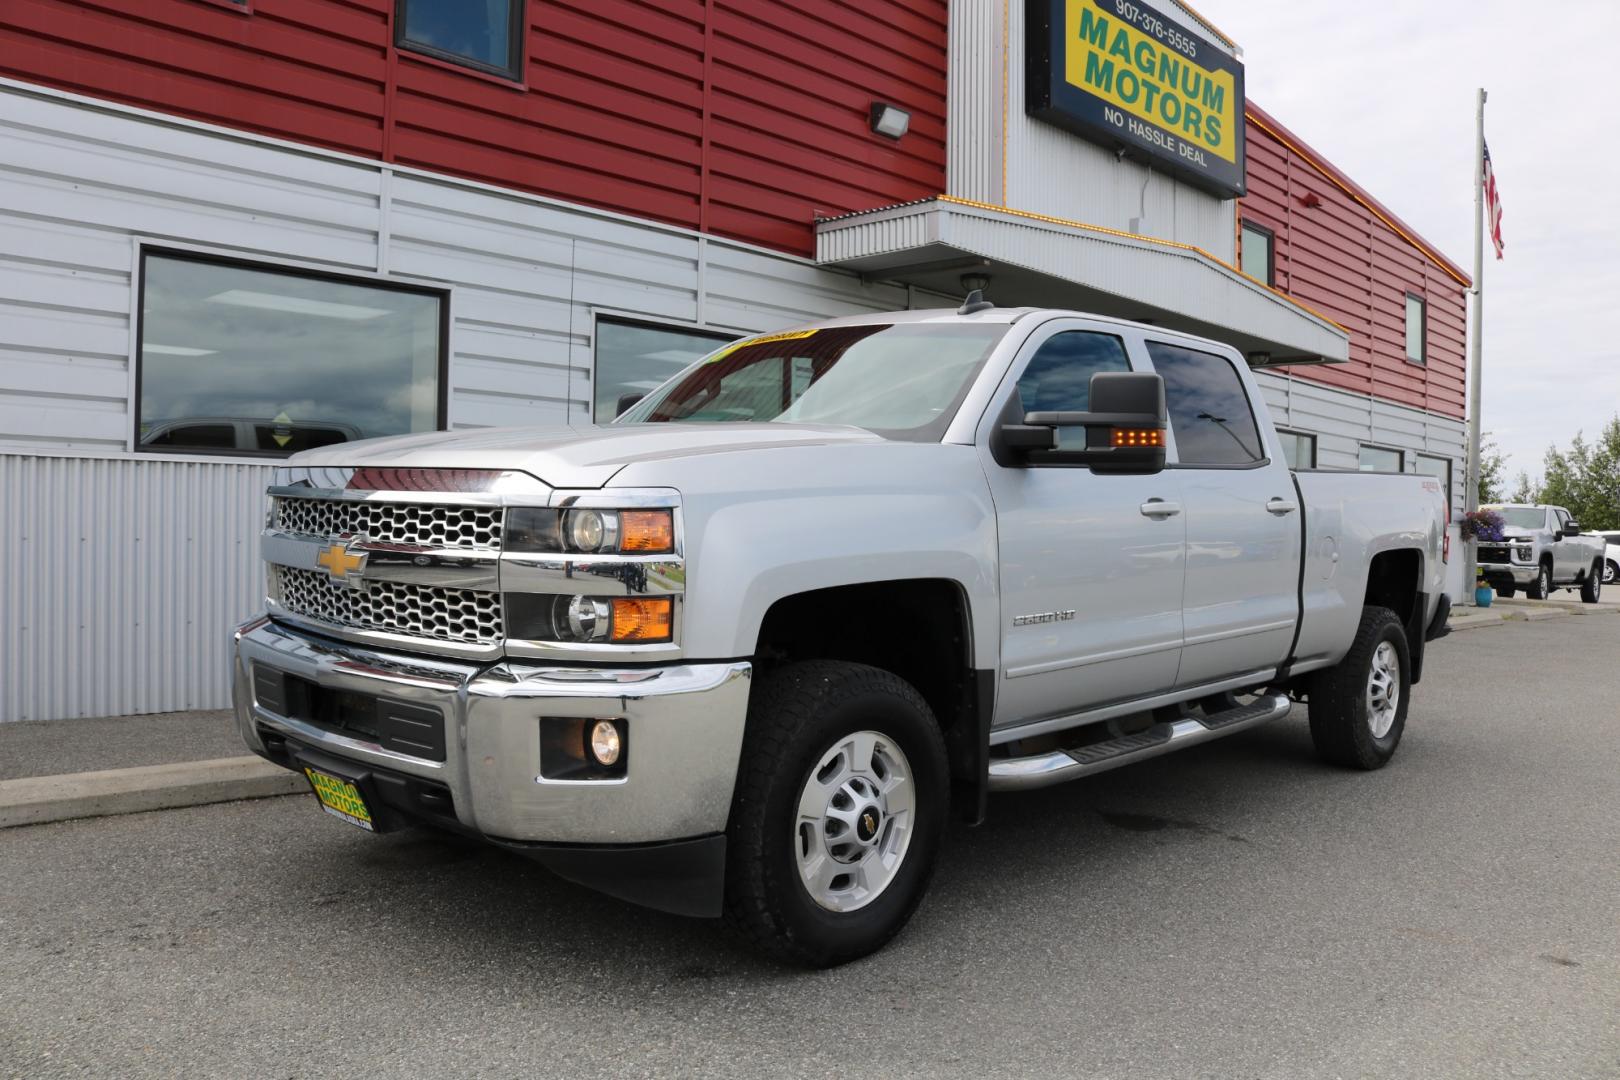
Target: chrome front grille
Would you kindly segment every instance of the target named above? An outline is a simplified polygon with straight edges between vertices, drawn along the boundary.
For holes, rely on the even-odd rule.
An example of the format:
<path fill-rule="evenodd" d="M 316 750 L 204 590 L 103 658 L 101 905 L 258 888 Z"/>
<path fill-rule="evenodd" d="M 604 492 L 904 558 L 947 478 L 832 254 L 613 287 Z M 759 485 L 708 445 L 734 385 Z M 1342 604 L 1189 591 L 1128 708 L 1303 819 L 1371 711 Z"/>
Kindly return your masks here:
<path fill-rule="evenodd" d="M 334 582 L 327 573 L 277 565 L 270 570 L 273 596 L 287 612 L 343 627 L 457 643 L 486 646 L 499 645 L 504 635 L 498 593 L 387 581 L 369 581 L 359 590 Z"/>
<path fill-rule="evenodd" d="M 288 533 L 321 538 L 352 536 L 356 539 L 442 548 L 497 549 L 501 546 L 503 515 L 502 507 L 284 497 L 273 499 L 272 527 Z"/>
<path fill-rule="evenodd" d="M 1477 561 L 1488 563 L 1506 563 L 1510 562 L 1508 546 L 1499 545 L 1478 545 L 1477 550 Z"/>

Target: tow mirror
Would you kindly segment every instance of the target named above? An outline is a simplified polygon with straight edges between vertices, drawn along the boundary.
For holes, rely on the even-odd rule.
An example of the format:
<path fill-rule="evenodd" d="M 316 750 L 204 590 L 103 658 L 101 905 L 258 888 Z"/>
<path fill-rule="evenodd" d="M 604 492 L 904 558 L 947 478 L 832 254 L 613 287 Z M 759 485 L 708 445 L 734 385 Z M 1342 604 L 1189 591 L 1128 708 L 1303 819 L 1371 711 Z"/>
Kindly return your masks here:
<path fill-rule="evenodd" d="M 1008 416 L 998 428 L 997 459 L 1010 464 L 1084 466 L 1097 473 L 1154 474 L 1165 467 L 1167 411 L 1163 378 L 1155 373 L 1105 372 L 1092 375 L 1089 383 L 1091 412 L 1030 412 L 1020 419 Z"/>
<path fill-rule="evenodd" d="M 615 418 L 622 415 L 638 403 L 646 395 L 639 393 L 627 393 L 619 396 L 616 407 Z"/>
<path fill-rule="evenodd" d="M 1581 528 L 1577 521 L 1569 520 L 1565 525 L 1563 532 L 1565 537 L 1576 536 L 1581 534 Z"/>

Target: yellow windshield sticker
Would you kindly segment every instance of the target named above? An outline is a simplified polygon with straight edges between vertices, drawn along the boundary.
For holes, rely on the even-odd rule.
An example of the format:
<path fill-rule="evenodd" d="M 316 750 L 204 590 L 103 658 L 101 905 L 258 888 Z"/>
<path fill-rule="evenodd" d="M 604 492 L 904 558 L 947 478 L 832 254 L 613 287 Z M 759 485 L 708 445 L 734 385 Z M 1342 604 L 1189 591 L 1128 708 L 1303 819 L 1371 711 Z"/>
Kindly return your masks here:
<path fill-rule="evenodd" d="M 720 350 L 709 358 L 708 363 L 718 362 L 740 349 L 757 345 L 808 338 L 819 332 L 814 329 L 773 334 L 742 340 Z"/>

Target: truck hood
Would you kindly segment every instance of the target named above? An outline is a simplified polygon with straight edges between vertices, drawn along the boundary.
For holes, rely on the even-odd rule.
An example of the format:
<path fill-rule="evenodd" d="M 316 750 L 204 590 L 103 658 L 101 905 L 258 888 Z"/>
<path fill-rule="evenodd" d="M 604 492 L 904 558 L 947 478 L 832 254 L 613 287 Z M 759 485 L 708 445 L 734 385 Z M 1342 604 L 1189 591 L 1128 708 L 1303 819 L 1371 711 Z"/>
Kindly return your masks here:
<path fill-rule="evenodd" d="M 1538 534 L 1539 530 L 1520 528 L 1522 527 L 1505 526 L 1500 530 L 1505 541 L 1506 540 L 1529 538 L 1535 538 Z"/>
<path fill-rule="evenodd" d="M 864 429 L 847 426 L 773 423 L 659 423 L 618 426 L 584 426 L 546 429 L 526 428 L 497 428 L 388 437 L 334 445 L 297 454 L 288 460 L 291 465 L 315 467 L 383 467 L 429 469 L 495 469 L 524 471 L 554 488 L 600 488 L 627 465 L 722 453 L 800 446 L 884 442 L 880 437 Z"/>

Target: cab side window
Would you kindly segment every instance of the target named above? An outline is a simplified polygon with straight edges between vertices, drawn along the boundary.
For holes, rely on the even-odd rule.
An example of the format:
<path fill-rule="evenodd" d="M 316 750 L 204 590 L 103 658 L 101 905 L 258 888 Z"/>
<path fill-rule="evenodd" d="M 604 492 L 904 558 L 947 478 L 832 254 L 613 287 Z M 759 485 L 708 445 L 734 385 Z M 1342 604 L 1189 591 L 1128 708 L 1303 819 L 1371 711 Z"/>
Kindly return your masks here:
<path fill-rule="evenodd" d="M 1120 338 L 1088 331 L 1065 331 L 1054 335 L 1041 345 L 1018 380 L 1017 388 L 1024 412 L 1042 412 L 1089 411 L 1090 376 L 1100 372 L 1128 372 L 1130 368 L 1124 346 Z"/>
<path fill-rule="evenodd" d="M 1257 424 L 1239 375 L 1230 361 L 1223 356 L 1162 343 L 1149 342 L 1147 347 L 1155 369 L 1164 380 L 1170 422 L 1181 465 L 1246 466 L 1265 459 Z"/>

